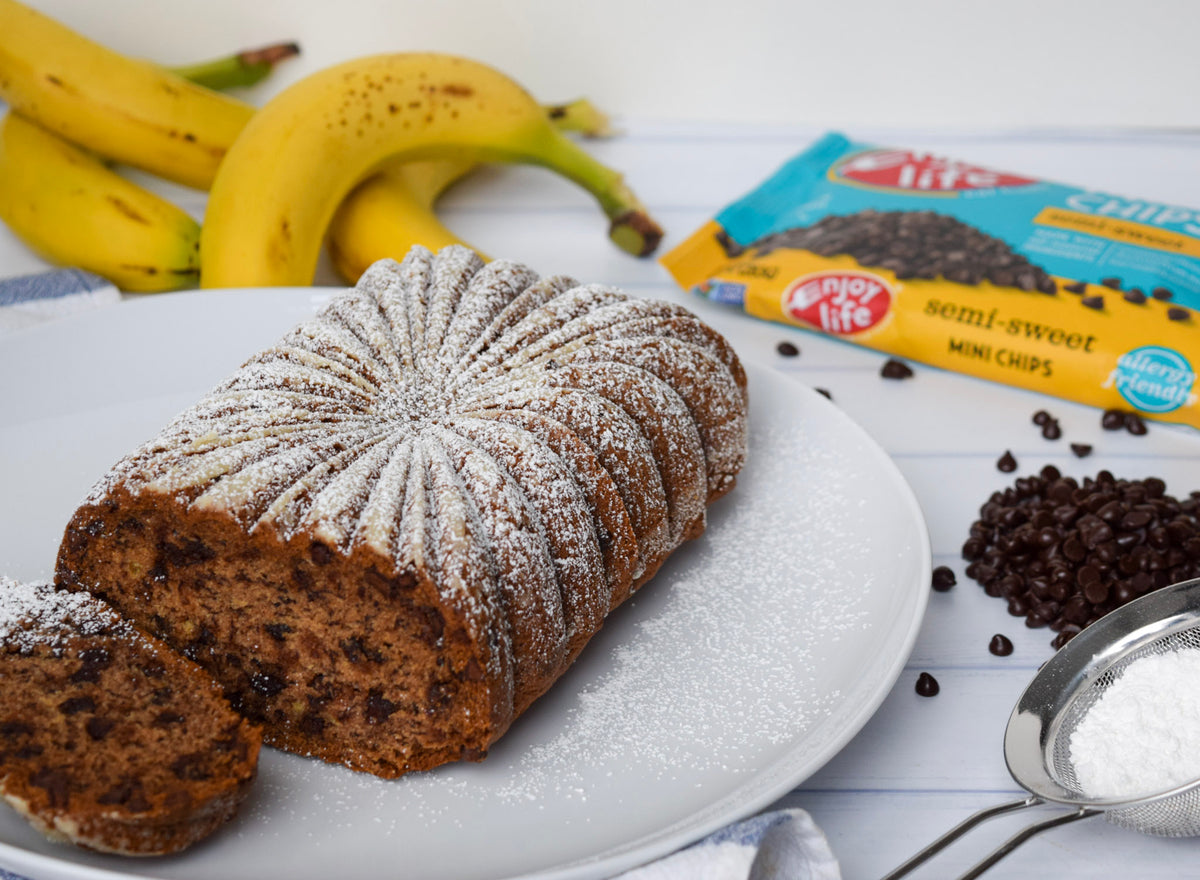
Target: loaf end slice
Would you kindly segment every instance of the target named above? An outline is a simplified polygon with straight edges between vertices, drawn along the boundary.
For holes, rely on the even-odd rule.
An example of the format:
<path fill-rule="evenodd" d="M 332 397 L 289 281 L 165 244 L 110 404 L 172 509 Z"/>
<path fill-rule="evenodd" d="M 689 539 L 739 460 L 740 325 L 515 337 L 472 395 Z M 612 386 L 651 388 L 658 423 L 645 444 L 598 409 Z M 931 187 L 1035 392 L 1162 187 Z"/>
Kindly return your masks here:
<path fill-rule="evenodd" d="M 234 815 L 255 778 L 261 739 L 258 729 L 233 712 L 216 683 L 196 665 L 140 631 L 97 598 L 85 592 L 67 593 L 47 584 L 0 578 L 0 796 L 48 837 L 102 852 L 139 856 L 177 853 L 209 835 Z"/>

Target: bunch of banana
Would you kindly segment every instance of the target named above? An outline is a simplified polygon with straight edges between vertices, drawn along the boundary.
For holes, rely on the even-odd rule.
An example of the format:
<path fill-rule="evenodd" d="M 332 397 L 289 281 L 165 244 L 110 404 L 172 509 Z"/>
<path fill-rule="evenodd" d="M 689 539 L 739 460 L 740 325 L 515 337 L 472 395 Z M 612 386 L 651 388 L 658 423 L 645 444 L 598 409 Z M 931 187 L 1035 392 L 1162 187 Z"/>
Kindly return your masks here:
<path fill-rule="evenodd" d="M 589 112 L 590 104 L 547 112 L 509 79 L 483 65 L 438 55 L 397 55 L 352 62 L 297 83 L 260 111 L 158 67 L 111 52 L 13 0 L 0 0 L 0 96 L 13 111 L 79 147 L 96 192 L 111 196 L 114 175 L 99 157 L 130 165 L 189 186 L 214 188 L 202 234 L 201 282 L 207 287 L 310 283 L 321 241 L 338 205 L 345 200 L 333 238 L 338 267 L 353 281 L 365 264 L 383 256 L 402 256 L 412 242 L 426 240 L 435 247 L 450 235 L 432 213 L 436 195 L 480 160 L 535 162 L 551 167 L 591 190 L 612 221 L 611 236 L 628 251 L 650 253 L 661 234 L 617 175 L 594 160 L 557 130 L 547 117 L 561 115 L 564 129 Z M 145 252 L 135 277 L 156 276 L 136 289 L 164 289 L 194 279 L 195 230 L 175 216 L 170 223 L 155 219 L 171 212 L 138 210 L 156 197 L 121 190 L 115 200 L 99 196 L 93 204 L 132 204 L 127 220 L 173 231 Z M 4 214 L 26 240 L 55 257 L 43 240 L 63 235 L 36 210 Z M 399 213 L 384 211 L 388 223 L 371 222 L 384 204 L 370 195 L 379 186 L 398 198 Z M 108 240 L 82 231 L 76 250 L 108 248 Z M 352 230 L 367 227 L 376 233 L 362 246 L 348 244 Z M 10 185 L 0 166 L 0 204 L 22 188 Z M 252 253 L 257 254 L 236 272 L 226 268 Z M 289 248 L 279 250 L 279 228 L 284 228 Z M 29 187 L 24 192 L 26 200 L 47 190 Z M 14 151 L 28 160 L 37 150 Z M 380 177 L 354 187 L 377 171 Z"/>
<path fill-rule="evenodd" d="M 149 292 L 180 289 L 198 284 L 200 225 L 182 209 L 118 174 L 97 156 L 13 111 L 0 120 L 0 218 L 33 250 L 52 263 L 81 268 L 105 277 L 126 291 Z M 294 44 L 279 44 L 175 70 L 187 79 L 216 88 L 250 85 L 264 78 L 277 62 L 300 51 Z"/>
<path fill-rule="evenodd" d="M 314 73 L 283 91 L 255 114 L 222 161 L 211 191 L 202 232 L 202 286 L 303 285 L 311 282 L 326 229 L 338 207 L 360 182 L 384 165 L 437 156 L 482 161 L 524 162 L 547 167 L 589 190 L 610 220 L 610 238 L 623 249 L 638 256 L 652 253 L 663 234 L 616 171 L 604 166 L 555 128 L 540 105 L 519 85 L 492 68 L 464 58 L 432 53 L 401 53 L 362 58 Z"/>

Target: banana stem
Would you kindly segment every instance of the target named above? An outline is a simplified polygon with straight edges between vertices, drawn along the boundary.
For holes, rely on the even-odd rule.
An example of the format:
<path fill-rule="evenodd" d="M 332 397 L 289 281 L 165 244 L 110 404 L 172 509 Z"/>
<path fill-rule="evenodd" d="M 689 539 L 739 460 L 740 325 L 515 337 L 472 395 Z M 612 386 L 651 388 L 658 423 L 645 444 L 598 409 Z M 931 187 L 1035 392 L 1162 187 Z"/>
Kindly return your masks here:
<path fill-rule="evenodd" d="M 587 138 L 605 138 L 613 136 L 617 133 L 608 116 L 597 108 L 591 101 L 585 98 L 580 98 L 566 103 L 545 105 L 544 108 L 550 121 L 561 131 L 579 134 Z"/>
<path fill-rule="evenodd" d="M 547 141 L 542 149 L 528 156 L 529 161 L 551 168 L 579 185 L 592 194 L 610 221 L 609 237 L 621 249 L 635 256 L 644 257 L 653 253 L 663 237 L 663 230 L 650 216 L 643 204 L 623 180 L 623 176 L 577 148 L 570 140 L 554 129 L 549 129 Z"/>
<path fill-rule="evenodd" d="M 252 86 L 266 78 L 279 63 L 300 53 L 300 46 L 294 42 L 285 42 L 243 51 L 233 55 L 194 64 L 169 68 L 172 72 L 197 84 L 215 90 Z"/>

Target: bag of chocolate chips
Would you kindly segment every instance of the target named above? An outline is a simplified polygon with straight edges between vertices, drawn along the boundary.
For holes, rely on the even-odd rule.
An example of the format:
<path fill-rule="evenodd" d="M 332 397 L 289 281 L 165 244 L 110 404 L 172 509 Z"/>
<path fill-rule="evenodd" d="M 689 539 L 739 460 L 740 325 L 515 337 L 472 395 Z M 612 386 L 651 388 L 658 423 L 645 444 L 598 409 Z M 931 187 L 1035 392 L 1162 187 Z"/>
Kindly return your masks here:
<path fill-rule="evenodd" d="M 867 145 L 832 132 L 783 166 L 760 187 L 729 206 L 661 259 L 680 285 L 715 301 L 737 304 L 755 316 L 822 332 L 894 355 L 1112 410 L 1131 410 L 1159 420 L 1200 427 L 1196 374 L 1200 353 L 1200 212 L 996 171 L 918 151 Z"/>

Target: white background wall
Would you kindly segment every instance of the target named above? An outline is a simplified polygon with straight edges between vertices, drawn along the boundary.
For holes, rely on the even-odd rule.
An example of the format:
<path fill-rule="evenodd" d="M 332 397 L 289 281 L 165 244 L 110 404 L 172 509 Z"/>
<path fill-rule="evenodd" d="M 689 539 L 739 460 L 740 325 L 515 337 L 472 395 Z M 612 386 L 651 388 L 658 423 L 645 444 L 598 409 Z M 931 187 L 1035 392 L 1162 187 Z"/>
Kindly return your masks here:
<path fill-rule="evenodd" d="M 262 99 L 307 70 L 366 53 L 415 49 L 451 51 L 491 63 L 517 78 L 544 101 L 587 95 L 616 116 L 663 119 L 803 123 L 825 126 L 894 125 L 963 128 L 1095 126 L 1200 126 L 1200 0 L 860 0 L 853 2 L 798 0 L 570 0 L 29 0 L 33 5 L 115 48 L 165 63 L 182 62 L 286 38 L 301 42 L 305 56 L 253 96 Z"/>

